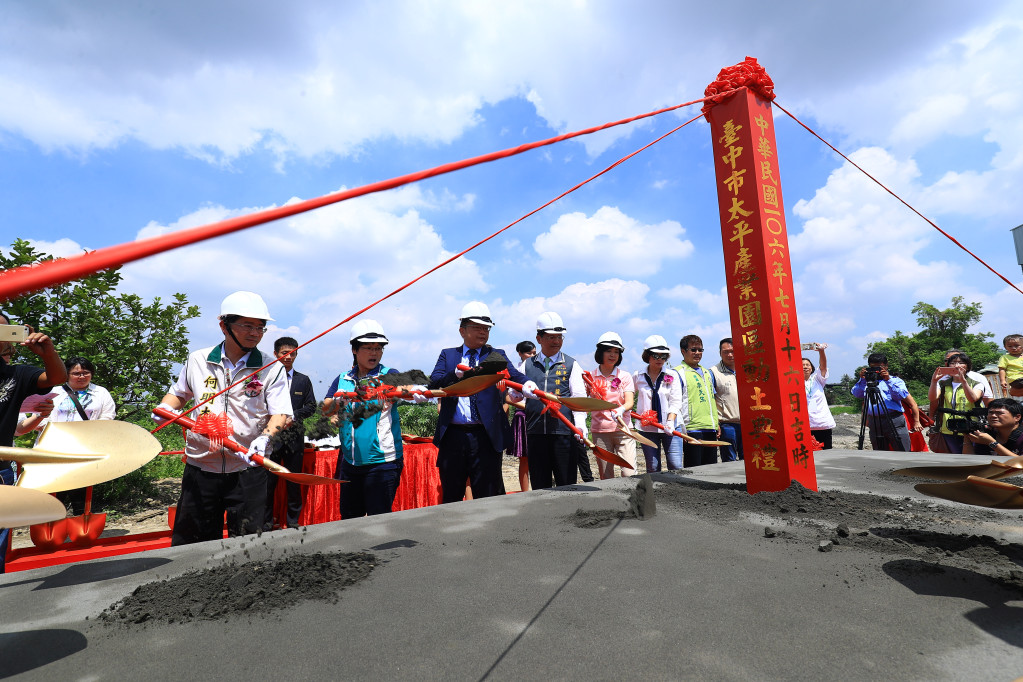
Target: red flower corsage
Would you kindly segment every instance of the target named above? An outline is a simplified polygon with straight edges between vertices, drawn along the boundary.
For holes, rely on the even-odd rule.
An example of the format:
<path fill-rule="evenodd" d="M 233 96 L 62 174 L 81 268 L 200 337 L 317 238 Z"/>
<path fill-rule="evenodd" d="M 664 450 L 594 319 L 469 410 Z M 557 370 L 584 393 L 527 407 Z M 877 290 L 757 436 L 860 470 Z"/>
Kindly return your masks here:
<path fill-rule="evenodd" d="M 258 378 L 254 378 L 244 385 L 243 390 L 245 395 L 249 397 L 254 397 L 259 395 L 263 388 L 263 383 Z"/>

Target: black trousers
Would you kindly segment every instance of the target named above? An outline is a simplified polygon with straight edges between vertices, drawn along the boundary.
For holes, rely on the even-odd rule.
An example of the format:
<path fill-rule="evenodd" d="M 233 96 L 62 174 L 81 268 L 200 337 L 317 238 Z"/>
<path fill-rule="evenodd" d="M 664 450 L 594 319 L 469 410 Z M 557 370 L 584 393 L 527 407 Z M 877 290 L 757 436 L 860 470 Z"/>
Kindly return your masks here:
<path fill-rule="evenodd" d="M 229 537 L 255 533 L 261 529 L 265 515 L 267 480 L 267 471 L 261 467 L 251 467 L 239 472 L 223 474 L 207 472 L 187 463 L 182 479 L 181 495 L 178 502 L 172 538 L 172 546 L 222 539 L 225 511 Z"/>
<path fill-rule="evenodd" d="M 820 430 L 811 430 L 811 433 L 814 438 L 823 445 L 823 450 L 832 449 L 832 441 L 833 429 L 822 429 Z"/>
<path fill-rule="evenodd" d="M 527 434 L 528 450 L 528 462 L 530 482 L 533 490 L 573 484 L 577 483 L 577 451 L 573 446 L 576 439 L 571 435 L 549 434 Z"/>
<path fill-rule="evenodd" d="M 277 485 L 279 481 L 285 484 L 287 499 L 286 526 L 290 528 L 297 527 L 302 505 L 302 488 L 300 484 L 282 480 L 276 475 L 268 474 L 267 479 L 266 508 L 263 526 L 263 531 L 270 531 L 274 526 L 274 499 Z M 303 448 L 281 447 L 271 453 L 269 458 L 273 461 L 281 464 L 290 471 L 294 473 L 301 473 L 303 465 Z M 277 519 L 277 525 L 283 527 L 282 519 Z"/>
<path fill-rule="evenodd" d="M 502 454 L 493 448 L 485 428 L 480 425 L 466 426 L 448 425 L 439 447 L 437 464 L 442 488 L 442 503 L 462 501 L 465 496 L 465 486 L 468 479 L 474 499 L 505 494 L 502 470 Z"/>
<path fill-rule="evenodd" d="M 578 466 L 579 478 L 584 482 L 592 482 L 594 478 L 591 467 L 591 465 L 586 446 L 573 437 L 572 441 Z"/>
<path fill-rule="evenodd" d="M 683 452 L 683 466 L 686 468 L 717 463 L 718 452 L 717 451 L 717 446 L 701 446 L 684 441 L 682 446 Z M 717 430 L 703 429 L 701 430 L 689 430 L 687 434 L 699 440 L 717 440 Z"/>

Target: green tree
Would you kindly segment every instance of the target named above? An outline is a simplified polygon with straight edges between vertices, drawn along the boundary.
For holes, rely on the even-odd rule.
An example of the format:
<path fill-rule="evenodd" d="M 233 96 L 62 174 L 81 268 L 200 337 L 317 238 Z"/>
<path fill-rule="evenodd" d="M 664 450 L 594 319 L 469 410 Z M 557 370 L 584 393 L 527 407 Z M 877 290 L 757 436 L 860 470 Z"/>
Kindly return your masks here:
<path fill-rule="evenodd" d="M 110 391 L 118 407 L 118 419 L 133 421 L 143 418 L 164 394 L 175 378 L 171 368 L 186 357 L 188 350 L 188 335 L 185 322 L 200 315 L 198 306 L 189 306 L 185 294 L 173 294 L 171 303 L 165 305 L 158 296 L 148 305 L 138 295 L 116 292 L 122 278 L 119 269 L 112 269 L 24 296 L 6 304 L 6 311 L 19 323 L 29 324 L 52 337 L 62 359 L 80 355 L 93 361 L 97 367 L 93 382 Z M 16 239 L 9 253 L 0 252 L 0 267 L 4 270 L 49 260 L 53 258 L 37 251 L 26 240 Z M 16 362 L 32 362 L 34 357 L 21 349 Z"/>
<path fill-rule="evenodd" d="M 920 301 L 912 308 L 920 331 L 909 335 L 897 331 L 888 339 L 870 344 L 864 358 L 875 351 L 887 355 L 890 370 L 907 381 L 914 396 L 919 400 L 920 383 L 925 394 L 935 368 L 942 364 L 945 352 L 953 348 L 962 349 L 971 357 L 974 369 L 978 370 L 987 364 L 996 361 L 1001 351 L 999 346 L 990 340 L 995 334 L 987 332 L 972 333 L 968 330 L 982 320 L 982 303 L 976 302 L 966 305 L 962 296 L 952 298 L 950 308 L 939 310 L 936 306 Z"/>

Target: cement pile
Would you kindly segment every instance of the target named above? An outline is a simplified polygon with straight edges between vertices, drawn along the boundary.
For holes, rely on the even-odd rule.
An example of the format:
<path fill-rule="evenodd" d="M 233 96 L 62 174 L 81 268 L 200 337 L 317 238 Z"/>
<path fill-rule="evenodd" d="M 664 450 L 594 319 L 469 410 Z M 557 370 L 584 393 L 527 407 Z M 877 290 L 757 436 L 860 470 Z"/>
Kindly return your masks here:
<path fill-rule="evenodd" d="M 341 590 L 368 577 L 377 563 L 376 556 L 367 552 L 353 553 L 316 553 L 307 555 L 297 554 L 282 559 L 240 564 L 231 563 L 199 571 L 191 571 L 177 578 L 147 583 L 137 587 L 131 594 L 102 612 L 99 621 L 108 625 L 134 625 L 153 622 L 178 623 L 199 620 L 224 620 L 240 614 L 254 614 L 284 609 L 304 600 L 321 600 L 336 604 Z"/>
<path fill-rule="evenodd" d="M 925 500 L 833 491 L 814 492 L 795 482 L 785 491 L 748 494 L 743 485 L 722 484 L 687 479 L 683 482 L 656 486 L 658 512 L 691 515 L 717 523 L 733 523 L 738 520 L 763 524 L 765 537 L 773 541 L 808 544 L 823 552 L 839 552 L 852 549 L 880 554 L 900 561 L 890 567 L 904 575 L 914 575 L 946 570 L 952 573 L 968 572 L 985 580 L 985 584 L 972 587 L 1006 592 L 998 597 L 1003 601 L 1023 598 L 1023 546 L 993 537 L 958 531 L 984 522 L 1023 528 L 1023 514 L 1014 516 L 965 505 L 936 504 Z"/>

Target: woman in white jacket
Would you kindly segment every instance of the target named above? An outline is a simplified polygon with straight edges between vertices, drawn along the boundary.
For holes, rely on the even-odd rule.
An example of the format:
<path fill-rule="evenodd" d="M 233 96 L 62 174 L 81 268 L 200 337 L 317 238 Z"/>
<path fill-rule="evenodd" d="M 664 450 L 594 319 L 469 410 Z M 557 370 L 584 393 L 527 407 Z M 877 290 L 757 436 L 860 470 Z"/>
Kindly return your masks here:
<path fill-rule="evenodd" d="M 642 445 L 647 472 L 661 471 L 661 451 L 666 457 L 668 470 L 681 469 L 683 465 L 680 450 L 676 456 L 668 451 L 672 437 L 671 432 L 678 426 L 679 431 L 684 432 L 687 413 L 687 403 L 684 383 L 675 371 L 664 367 L 670 356 L 670 349 L 662 335 L 652 335 L 645 340 L 642 358 L 647 364 L 646 370 L 633 373 L 637 400 L 636 412 L 643 415 L 653 412 L 652 416 L 663 426 L 663 430 L 653 426 L 640 424 L 639 428 L 649 440 L 654 442 L 655 446 Z"/>

